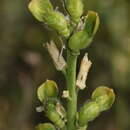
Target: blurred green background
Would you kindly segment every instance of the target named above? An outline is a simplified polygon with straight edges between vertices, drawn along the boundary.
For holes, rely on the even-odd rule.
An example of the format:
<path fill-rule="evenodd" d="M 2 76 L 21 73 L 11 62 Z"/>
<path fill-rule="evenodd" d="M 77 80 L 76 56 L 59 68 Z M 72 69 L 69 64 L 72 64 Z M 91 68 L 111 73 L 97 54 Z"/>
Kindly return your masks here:
<path fill-rule="evenodd" d="M 40 105 L 39 101 L 36 97 L 36 90 L 38 86 L 47 79 L 52 79 L 56 81 L 62 91 L 65 87 L 65 80 L 63 76 L 60 72 L 57 72 L 48 53 L 44 47 L 43 48 L 43 43 L 53 39 L 58 41 L 57 35 L 54 31 L 49 29 L 42 24 L 35 20 L 28 10 L 27 6 L 30 1 L 24 0 L 1 0 L 0 9 L 0 18 L 1 16 L 0 25 L 0 130 L 33 130 L 35 125 L 40 122 L 49 121 L 44 117 L 44 113 L 37 113 L 35 108 Z M 84 91 L 80 91 L 79 98 L 79 107 L 84 103 L 91 94 L 91 93 L 97 86 L 102 85 L 106 85 L 111 87 L 115 90 L 116 94 L 116 101 L 112 108 L 107 112 L 102 113 L 94 122 L 90 123 L 88 130 L 130 130 L 130 60 L 130 0 L 84 0 L 85 4 L 85 9 L 94 10 L 98 12 L 100 16 L 101 22 L 99 30 L 91 46 L 87 49 L 82 52 L 78 60 L 78 67 L 85 51 L 89 53 L 89 57 L 93 64 L 88 77 L 87 83 L 87 87 Z M 56 8 L 57 4 L 59 6 L 58 10 L 63 11 L 62 0 L 51 0 Z"/>

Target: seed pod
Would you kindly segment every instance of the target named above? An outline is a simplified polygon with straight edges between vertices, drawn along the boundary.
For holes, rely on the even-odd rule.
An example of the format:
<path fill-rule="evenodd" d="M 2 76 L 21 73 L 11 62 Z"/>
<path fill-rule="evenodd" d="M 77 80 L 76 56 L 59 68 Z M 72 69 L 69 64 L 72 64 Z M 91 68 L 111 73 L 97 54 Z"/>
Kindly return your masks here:
<path fill-rule="evenodd" d="M 47 80 L 46 82 L 41 85 L 40 86 L 37 91 L 38 99 L 42 102 L 43 102 L 49 98 L 57 98 L 58 92 L 57 84 L 53 81 L 51 80 Z"/>
<path fill-rule="evenodd" d="M 82 30 L 84 31 L 80 31 L 71 36 L 69 40 L 68 45 L 71 50 L 79 52 L 78 51 L 85 48 L 91 43 L 92 39 L 92 37 L 89 37 L 87 33 L 85 32 L 87 31 Z"/>
<path fill-rule="evenodd" d="M 70 33 L 70 32 L 68 28 L 67 21 L 62 13 L 59 12 L 54 10 L 52 5 L 51 4 L 49 0 L 32 0 L 29 4 L 29 9 L 36 19 L 40 21 L 41 22 L 45 22 L 48 26 L 57 31 L 57 32 L 65 37 L 68 37 Z"/>
<path fill-rule="evenodd" d="M 79 112 L 79 121 L 78 119 L 79 126 L 83 126 L 82 127 L 87 125 L 88 122 L 93 120 L 99 115 L 100 111 L 98 104 L 95 102 L 91 101 L 86 103 L 83 105 L 83 108 L 82 106 Z"/>
<path fill-rule="evenodd" d="M 70 30 L 68 29 L 68 25 L 67 21 L 62 13 L 61 13 L 57 11 L 52 11 L 52 13 L 51 11 L 45 19 L 45 23 L 52 28 L 58 32 L 58 33 L 67 38 L 70 34 Z"/>
<path fill-rule="evenodd" d="M 101 86 L 101 87 L 96 88 L 92 94 L 92 98 L 95 102 L 96 101 L 100 108 L 100 111 L 104 111 L 109 109 L 111 107 L 115 100 L 115 95 L 113 91 L 113 89 L 111 89 L 105 86 Z"/>
<path fill-rule="evenodd" d="M 40 22 L 44 22 L 44 19 L 47 17 L 48 13 L 53 11 L 53 7 L 49 0 L 31 0 L 31 1 L 28 6 L 29 9 L 36 19 L 40 21 Z"/>
<path fill-rule="evenodd" d="M 82 0 L 66 0 L 66 7 L 73 21 L 77 23 L 77 21 L 78 23 L 83 12 L 83 4 Z"/>
<path fill-rule="evenodd" d="M 85 29 L 87 33 L 90 37 L 93 36 L 94 36 L 98 29 L 100 22 L 99 18 L 98 13 L 97 13 L 93 11 L 88 11 L 88 13 L 86 17 L 85 18 Z"/>
<path fill-rule="evenodd" d="M 78 32 L 77 32 L 70 37 L 68 44 L 69 48 L 74 51 L 78 51 L 85 48 L 89 46 L 93 39 L 94 35 L 96 32 L 98 28 L 99 24 L 99 18 L 96 12 L 90 11 L 89 10 L 88 14 L 85 19 L 85 24 L 84 29 Z"/>
<path fill-rule="evenodd" d="M 47 106 L 46 104 L 45 112 L 47 117 L 59 128 L 63 128 L 65 124 L 65 123 L 62 119 L 58 112 L 56 110 L 56 106 L 53 104 L 48 102 Z"/>
<path fill-rule="evenodd" d="M 43 123 L 39 124 L 38 126 L 36 126 L 35 130 L 56 130 L 56 128 L 50 123 Z"/>

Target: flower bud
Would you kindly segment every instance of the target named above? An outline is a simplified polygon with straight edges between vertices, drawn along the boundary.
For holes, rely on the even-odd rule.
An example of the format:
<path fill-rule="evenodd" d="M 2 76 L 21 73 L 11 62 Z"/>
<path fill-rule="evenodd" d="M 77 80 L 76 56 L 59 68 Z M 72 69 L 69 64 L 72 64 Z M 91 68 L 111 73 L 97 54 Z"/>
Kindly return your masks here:
<path fill-rule="evenodd" d="M 100 111 L 104 111 L 109 109 L 111 107 L 115 100 L 115 95 L 113 91 L 114 90 L 107 87 L 103 86 L 96 88 L 92 94 L 92 98 L 95 102 L 96 100 L 96 102 L 99 106 L 100 107 Z"/>
<path fill-rule="evenodd" d="M 35 130 L 56 130 L 56 128 L 50 123 L 43 123 L 39 124 L 38 126 L 36 126 Z"/>
<path fill-rule="evenodd" d="M 98 104 L 95 102 L 91 101 L 86 103 L 83 105 L 83 108 L 82 106 L 79 112 L 79 122 L 78 120 L 79 126 L 86 126 L 88 122 L 93 120 L 99 115 L 100 111 Z"/>
<path fill-rule="evenodd" d="M 47 80 L 46 82 L 41 85 L 40 86 L 37 91 L 38 99 L 42 102 L 43 102 L 49 98 L 56 98 L 58 94 L 58 90 L 57 85 L 54 81 L 50 80 Z"/>
<path fill-rule="evenodd" d="M 89 46 L 93 39 L 94 35 L 96 32 L 98 28 L 99 24 L 99 17 L 97 13 L 92 11 L 89 11 L 87 16 L 85 18 L 84 25 L 85 23 L 83 30 L 82 30 L 78 32 L 77 32 L 70 37 L 68 44 L 69 48 L 74 51 L 78 51 L 85 48 Z"/>
<path fill-rule="evenodd" d="M 29 9 L 36 19 L 40 21 L 41 22 L 45 22 L 48 26 L 57 31 L 57 32 L 65 37 L 68 37 L 70 33 L 70 30 L 69 32 L 67 21 L 62 13 L 59 12 L 54 10 L 52 5 L 51 4 L 49 0 L 32 0 L 29 4 Z"/>
<path fill-rule="evenodd" d="M 77 23 L 77 21 L 78 23 L 83 12 L 83 4 L 82 0 L 66 0 L 66 7 L 73 21 Z"/>
<path fill-rule="evenodd" d="M 96 31 L 97 32 L 100 22 L 99 18 L 98 13 L 97 13 L 93 11 L 88 11 L 88 13 L 86 17 L 85 18 L 85 29 L 88 35 L 91 36 L 95 35 Z"/>
<path fill-rule="evenodd" d="M 56 110 L 56 106 L 53 104 L 48 102 L 47 106 L 46 104 L 45 112 L 47 117 L 59 128 L 63 128 L 65 124 L 65 123 L 62 119 L 60 115 Z"/>

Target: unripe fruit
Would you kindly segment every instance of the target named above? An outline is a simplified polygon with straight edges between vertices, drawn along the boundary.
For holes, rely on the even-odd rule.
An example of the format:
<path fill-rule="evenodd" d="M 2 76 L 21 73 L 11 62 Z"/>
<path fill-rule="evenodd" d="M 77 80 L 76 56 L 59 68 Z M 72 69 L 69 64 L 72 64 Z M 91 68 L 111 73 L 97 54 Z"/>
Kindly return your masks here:
<path fill-rule="evenodd" d="M 99 24 L 99 17 L 97 13 L 93 11 L 89 11 L 87 16 L 86 16 L 84 21 L 85 21 L 83 30 L 82 30 L 78 32 L 77 32 L 70 37 L 68 44 L 69 48 L 74 51 L 81 51 L 79 50 L 84 49 L 89 46 L 93 39 L 94 35 L 96 32 L 98 28 Z"/>
<path fill-rule="evenodd" d="M 48 102 L 48 103 L 45 108 L 45 112 L 47 117 L 59 128 L 63 128 L 65 124 L 58 112 L 56 110 L 56 106 L 53 104 Z"/>
<path fill-rule="evenodd" d="M 45 19 L 45 23 L 49 25 L 47 26 L 49 26 L 58 32 L 58 33 L 67 38 L 68 36 L 69 38 L 70 32 L 69 28 L 68 30 L 68 25 L 67 20 L 66 20 L 64 15 L 61 13 L 57 11 L 53 11 L 52 13 L 51 11 Z"/>
<path fill-rule="evenodd" d="M 40 22 L 44 22 L 44 20 L 47 16 L 48 13 L 52 11 L 53 11 L 53 7 L 49 0 L 31 0 L 31 1 L 28 6 L 29 9 L 36 19 L 40 21 Z"/>
<path fill-rule="evenodd" d="M 93 120 L 99 115 L 100 111 L 98 104 L 95 102 L 91 101 L 86 103 L 83 105 L 83 108 L 82 106 L 79 112 L 79 117 L 78 115 L 79 121 L 78 119 L 79 126 L 86 126 L 88 122 Z"/>
<path fill-rule="evenodd" d="M 96 88 L 92 94 L 92 98 L 95 102 L 96 101 L 100 108 L 100 111 L 104 111 L 109 109 L 111 107 L 115 100 L 115 95 L 113 91 L 113 89 L 111 89 L 105 86 L 101 86 L 101 87 Z"/>
<path fill-rule="evenodd" d="M 65 37 L 68 37 L 70 33 L 69 28 L 68 30 L 68 25 L 67 21 L 62 13 L 59 12 L 54 10 L 52 5 L 50 1 L 48 0 L 32 0 L 29 4 L 29 9 L 36 19 L 40 21 L 40 22 L 44 22 L 45 23 L 50 27 L 55 30 L 60 34 Z"/>
<path fill-rule="evenodd" d="M 41 85 L 40 86 L 37 91 L 38 99 L 42 102 L 43 102 L 49 98 L 57 98 L 58 94 L 58 90 L 57 85 L 54 81 L 50 80 L 47 80 L 46 82 Z"/>
<path fill-rule="evenodd" d="M 100 21 L 98 14 L 99 13 L 97 13 L 93 11 L 88 11 L 88 13 L 86 17 L 85 18 L 85 29 L 88 35 L 90 36 L 94 36 L 96 33 L 99 27 Z"/>
<path fill-rule="evenodd" d="M 78 32 L 71 36 L 71 38 L 69 40 L 68 44 L 70 49 L 74 51 L 75 51 L 79 52 L 78 51 L 85 48 L 91 43 L 92 39 L 93 38 L 89 38 L 88 33 L 87 35 L 86 31 L 81 31 L 79 32 Z"/>
<path fill-rule="evenodd" d="M 56 130 L 56 128 L 50 123 L 43 123 L 39 124 L 38 126 L 36 126 L 35 130 Z"/>
<path fill-rule="evenodd" d="M 77 23 L 77 21 L 78 23 L 83 12 L 83 4 L 82 0 L 66 0 L 66 5 L 67 11 L 68 11 L 70 15 L 72 20 Z"/>

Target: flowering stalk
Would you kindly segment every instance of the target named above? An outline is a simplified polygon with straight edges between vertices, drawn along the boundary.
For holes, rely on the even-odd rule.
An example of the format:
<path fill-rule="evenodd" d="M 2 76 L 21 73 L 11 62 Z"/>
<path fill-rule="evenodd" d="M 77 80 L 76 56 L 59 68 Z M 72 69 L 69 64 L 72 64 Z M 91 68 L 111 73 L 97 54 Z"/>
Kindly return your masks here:
<path fill-rule="evenodd" d="M 67 56 L 67 74 L 66 76 L 67 88 L 69 92 L 70 100 L 68 100 L 67 111 L 67 130 L 74 130 L 76 129 L 75 126 L 76 128 L 75 124 L 77 109 L 77 99 L 76 84 L 76 68 L 77 58 L 78 54 L 74 53 L 69 50 L 68 49 Z"/>
<path fill-rule="evenodd" d="M 68 19 L 61 13 L 55 10 L 54 10 L 53 6 L 49 0 L 32 0 L 29 4 L 29 9 L 30 11 L 38 21 L 46 23 L 49 27 L 57 31 L 61 39 L 64 38 L 65 44 L 62 46 L 66 46 L 67 56 L 67 61 L 66 61 L 53 41 L 46 43 L 46 47 L 50 55 L 57 70 L 63 72 L 66 79 L 66 84 L 67 84 L 66 88 L 63 92 L 62 98 L 66 99 L 67 103 L 67 109 L 65 109 L 60 100 L 59 96 L 58 85 L 54 81 L 50 80 L 45 81 L 44 83 L 40 85 L 37 90 L 37 94 L 38 98 L 42 105 L 36 109 L 39 112 L 44 111 L 46 116 L 54 124 L 48 123 L 42 123 L 37 126 L 35 130 L 85 130 L 89 127 L 89 122 L 92 121 L 102 113 L 100 112 L 110 109 L 115 99 L 115 95 L 112 89 L 105 86 L 101 86 L 95 89 L 89 101 L 90 102 L 85 102 L 82 106 L 78 112 L 77 109 L 77 98 L 78 94 L 77 90 L 81 89 L 83 90 L 86 86 L 86 82 L 89 70 L 91 66 L 92 62 L 88 59 L 87 52 L 81 62 L 80 69 L 78 74 L 76 73 L 77 65 L 77 60 L 78 56 L 82 50 L 88 47 L 91 43 L 98 29 L 99 25 L 99 17 L 97 13 L 93 11 L 88 11 L 86 15 L 83 15 L 83 0 L 65 0 L 65 6 L 69 15 Z"/>

